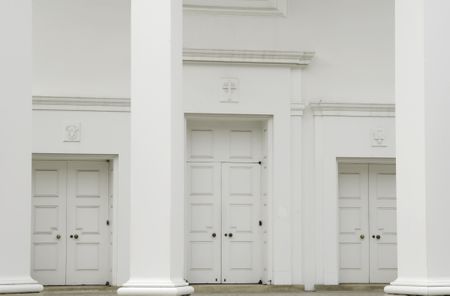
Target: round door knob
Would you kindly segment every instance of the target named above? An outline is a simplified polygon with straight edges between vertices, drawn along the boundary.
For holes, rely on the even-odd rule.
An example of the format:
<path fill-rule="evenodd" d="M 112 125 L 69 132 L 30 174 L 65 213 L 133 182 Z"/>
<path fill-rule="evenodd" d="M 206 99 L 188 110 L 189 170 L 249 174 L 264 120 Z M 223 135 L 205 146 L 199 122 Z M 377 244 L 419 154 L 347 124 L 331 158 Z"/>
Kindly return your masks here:
<path fill-rule="evenodd" d="M 74 239 L 78 239 L 79 238 L 78 234 L 75 234 L 74 237 Z"/>
<path fill-rule="evenodd" d="M 233 235 L 232 233 L 229 233 L 229 236 L 230 238 L 234 236 Z"/>
<path fill-rule="evenodd" d="M 362 233 L 360 236 L 360 239 L 364 239 L 365 237 L 364 233 L 363 235 Z"/>
<path fill-rule="evenodd" d="M 378 240 L 382 237 L 380 235 L 376 235 L 376 239 Z"/>
<path fill-rule="evenodd" d="M 212 233 L 212 237 L 215 238 L 216 237 L 216 233 Z"/>
<path fill-rule="evenodd" d="M 61 239 L 61 235 L 59 234 L 57 234 L 56 237 L 56 239 L 59 239 L 57 240 Z"/>

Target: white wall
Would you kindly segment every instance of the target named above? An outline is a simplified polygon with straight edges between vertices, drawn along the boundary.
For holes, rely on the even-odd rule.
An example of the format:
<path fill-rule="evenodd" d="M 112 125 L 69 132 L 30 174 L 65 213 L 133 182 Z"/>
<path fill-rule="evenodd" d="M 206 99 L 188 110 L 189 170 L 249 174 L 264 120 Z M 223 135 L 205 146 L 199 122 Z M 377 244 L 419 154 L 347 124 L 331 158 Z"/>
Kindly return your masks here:
<path fill-rule="evenodd" d="M 304 73 L 303 96 L 305 100 L 320 99 L 342 101 L 393 102 L 394 92 L 394 0 L 289 0 L 287 17 L 214 15 L 193 13 L 186 13 L 184 19 L 184 46 L 195 48 L 309 50 L 317 52 L 314 62 Z M 130 50 L 129 31 L 129 0 L 33 0 L 33 64 L 34 72 L 33 95 L 49 96 L 129 97 Z"/>
<path fill-rule="evenodd" d="M 130 63 L 130 4 L 129 0 L 33 0 L 33 95 L 38 96 L 101 97 L 129 97 Z"/>
<path fill-rule="evenodd" d="M 303 99 L 321 99 L 341 101 L 393 102 L 394 92 L 394 0 L 289 0 L 287 17 L 241 16 L 205 14 L 185 14 L 184 47 L 203 48 L 297 50 L 316 51 L 316 56 L 311 66 L 303 74 Z"/>

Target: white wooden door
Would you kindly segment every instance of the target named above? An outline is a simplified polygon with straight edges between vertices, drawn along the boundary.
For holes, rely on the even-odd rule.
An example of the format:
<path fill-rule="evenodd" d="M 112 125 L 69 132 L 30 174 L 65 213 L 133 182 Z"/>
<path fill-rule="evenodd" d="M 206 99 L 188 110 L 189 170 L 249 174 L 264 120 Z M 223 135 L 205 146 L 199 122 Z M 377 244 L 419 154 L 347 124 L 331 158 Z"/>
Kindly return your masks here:
<path fill-rule="evenodd" d="M 41 283 L 48 285 L 64 285 L 66 278 L 65 268 L 66 256 L 66 181 L 67 168 L 65 161 L 38 161 L 33 163 L 32 174 L 32 256 L 31 271 L 32 277 Z"/>
<path fill-rule="evenodd" d="M 371 267 L 370 278 L 370 282 L 375 283 L 389 283 L 396 279 L 397 275 L 397 242 L 396 219 L 396 180 L 395 165 L 369 165 L 369 192 L 370 214 L 371 240 L 370 251 L 370 263 Z"/>
<path fill-rule="evenodd" d="M 340 283 L 388 283 L 396 279 L 397 271 L 396 205 L 396 184 L 395 165 L 379 164 L 339 164 L 339 211 L 340 279 Z"/>
<path fill-rule="evenodd" d="M 108 217 L 108 164 L 105 162 L 85 161 L 87 162 L 69 162 L 68 167 L 68 179 L 67 230 L 68 234 L 67 247 L 67 274 L 66 285 L 93 284 L 104 284 L 110 280 L 110 269 L 108 257 L 109 255 L 109 231 L 107 223 Z"/>
<path fill-rule="evenodd" d="M 47 285 L 63 285 L 104 284 L 110 280 L 109 251 L 109 230 L 106 224 L 108 217 L 108 162 L 54 161 L 34 161 L 32 172 L 33 180 L 32 193 L 32 202 L 33 206 L 32 217 L 32 276 L 41 283 Z"/>
<path fill-rule="evenodd" d="M 219 163 L 188 163 L 186 175 L 186 213 L 186 252 L 187 280 L 191 283 L 221 283 L 221 193 L 220 189 L 221 183 L 221 172 Z"/>
<path fill-rule="evenodd" d="M 339 189 L 339 243 L 340 283 L 368 283 L 370 278 L 369 259 L 369 245 L 370 241 L 369 232 L 368 186 L 368 165 L 364 164 L 340 164 L 338 181 Z"/>
<path fill-rule="evenodd" d="M 224 163 L 222 166 L 222 279 L 223 283 L 258 283 L 262 278 L 262 255 L 261 248 L 262 234 L 261 227 L 259 223 L 260 217 L 260 204 L 261 198 L 260 191 L 260 165 L 252 163 Z"/>

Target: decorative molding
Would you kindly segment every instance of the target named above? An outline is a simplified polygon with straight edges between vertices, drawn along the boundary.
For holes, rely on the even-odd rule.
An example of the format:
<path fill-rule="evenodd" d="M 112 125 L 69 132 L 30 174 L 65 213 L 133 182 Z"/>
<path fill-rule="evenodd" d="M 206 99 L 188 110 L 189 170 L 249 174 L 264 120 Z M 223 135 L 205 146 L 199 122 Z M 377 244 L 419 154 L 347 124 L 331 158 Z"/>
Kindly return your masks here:
<path fill-rule="evenodd" d="M 305 106 L 303 103 L 297 102 L 291 102 L 291 116 L 303 116 L 304 112 Z"/>
<path fill-rule="evenodd" d="M 33 110 L 47 110 L 70 111 L 86 111 L 109 112 L 130 112 L 130 98 L 104 98 L 82 97 L 49 97 L 35 96 L 33 99 Z"/>
<path fill-rule="evenodd" d="M 221 98 L 220 102 L 223 103 L 239 103 L 239 79 L 237 78 L 221 78 L 220 81 L 220 88 Z"/>
<path fill-rule="evenodd" d="M 324 116 L 347 117 L 395 117 L 395 104 L 362 103 L 329 103 L 320 102 L 316 103 L 310 103 L 309 106 L 311 109 L 314 116 Z"/>
<path fill-rule="evenodd" d="M 64 138 L 63 142 L 80 142 L 81 140 L 81 123 L 79 122 L 65 122 L 63 128 Z"/>
<path fill-rule="evenodd" d="M 218 14 L 241 15 L 266 16 L 287 16 L 287 0 L 184 0 L 183 3 L 184 11 L 188 12 L 201 13 Z"/>
<path fill-rule="evenodd" d="M 288 51 L 248 50 L 235 50 L 213 49 L 201 49 L 185 48 L 183 54 L 183 60 L 187 63 L 210 63 L 243 64 L 254 64 L 278 66 L 291 67 L 298 67 L 310 65 L 315 54 L 314 52 Z"/>

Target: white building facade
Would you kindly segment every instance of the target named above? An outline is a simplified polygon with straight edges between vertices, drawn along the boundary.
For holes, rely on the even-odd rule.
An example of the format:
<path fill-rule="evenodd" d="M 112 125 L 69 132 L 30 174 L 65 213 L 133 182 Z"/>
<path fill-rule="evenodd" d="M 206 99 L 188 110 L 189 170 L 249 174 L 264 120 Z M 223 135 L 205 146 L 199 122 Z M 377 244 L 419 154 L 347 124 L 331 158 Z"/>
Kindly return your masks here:
<path fill-rule="evenodd" d="M 336 285 L 342 283 L 387 283 L 387 293 L 423 295 L 447 295 L 450 290 L 447 219 L 445 170 L 450 166 L 444 155 L 450 140 L 446 133 L 448 85 L 444 70 L 448 62 L 443 56 L 450 44 L 444 34 L 450 7 L 444 0 L 395 0 L 369 1 L 288 0 L 234 1 L 210 0 L 160 1 L 138 0 L 6 0 L 0 4 L 0 16 L 2 97 L 1 128 L 0 229 L 4 240 L 0 247 L 0 293 L 42 291 L 42 285 L 115 285 L 120 295 L 182 295 L 194 293 L 190 284 L 238 284 L 301 285 L 312 291 L 315 285 Z"/>

